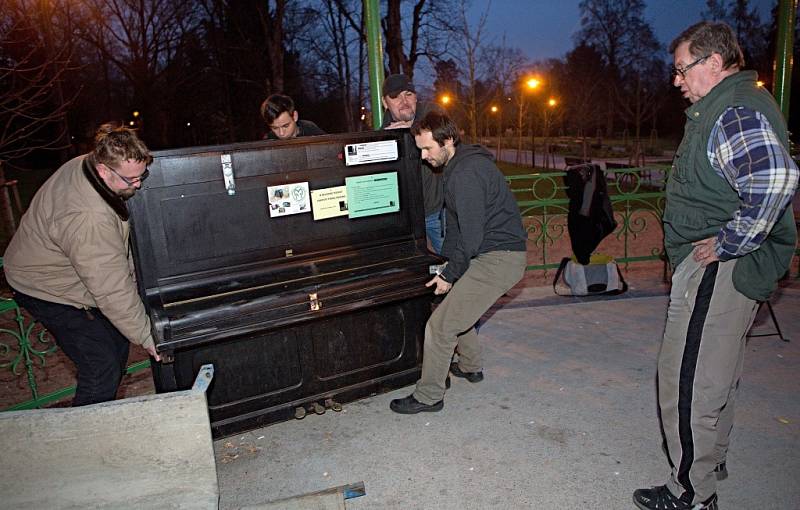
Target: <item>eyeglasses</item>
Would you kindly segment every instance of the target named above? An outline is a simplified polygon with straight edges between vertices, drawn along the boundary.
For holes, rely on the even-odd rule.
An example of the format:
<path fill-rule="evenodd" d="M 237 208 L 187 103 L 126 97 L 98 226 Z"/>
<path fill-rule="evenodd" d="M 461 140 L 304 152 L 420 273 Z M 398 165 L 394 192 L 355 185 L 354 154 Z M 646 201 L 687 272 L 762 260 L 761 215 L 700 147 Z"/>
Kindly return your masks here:
<path fill-rule="evenodd" d="M 149 169 L 146 168 L 144 172 L 140 176 L 133 178 L 128 178 L 122 175 L 116 170 L 108 164 L 102 163 L 118 177 L 129 186 L 133 186 L 142 182 L 149 176 Z"/>
<path fill-rule="evenodd" d="M 686 73 L 693 67 L 699 64 L 711 56 L 712 55 L 706 55 L 699 58 L 694 61 L 683 68 L 679 68 L 675 66 L 671 66 L 671 75 L 674 77 L 679 74 L 683 80 L 686 78 Z"/>

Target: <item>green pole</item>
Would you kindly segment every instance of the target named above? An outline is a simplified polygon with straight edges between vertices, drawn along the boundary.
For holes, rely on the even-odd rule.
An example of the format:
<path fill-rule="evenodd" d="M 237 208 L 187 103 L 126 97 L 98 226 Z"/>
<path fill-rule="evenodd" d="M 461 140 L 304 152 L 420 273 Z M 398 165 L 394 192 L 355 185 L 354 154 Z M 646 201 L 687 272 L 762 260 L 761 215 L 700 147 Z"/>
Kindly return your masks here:
<path fill-rule="evenodd" d="M 785 119 L 788 121 L 791 92 L 791 85 L 793 46 L 795 18 L 797 9 L 797 0 L 780 0 L 778 16 L 778 31 L 776 45 L 776 55 L 774 65 L 774 73 L 773 94 L 780 107 Z"/>
<path fill-rule="evenodd" d="M 384 79 L 383 64 L 383 46 L 380 25 L 380 17 L 379 0 L 363 0 L 366 5 L 366 20 L 370 93 L 374 129 L 379 129 L 383 121 L 383 110 L 381 102 L 381 86 Z"/>

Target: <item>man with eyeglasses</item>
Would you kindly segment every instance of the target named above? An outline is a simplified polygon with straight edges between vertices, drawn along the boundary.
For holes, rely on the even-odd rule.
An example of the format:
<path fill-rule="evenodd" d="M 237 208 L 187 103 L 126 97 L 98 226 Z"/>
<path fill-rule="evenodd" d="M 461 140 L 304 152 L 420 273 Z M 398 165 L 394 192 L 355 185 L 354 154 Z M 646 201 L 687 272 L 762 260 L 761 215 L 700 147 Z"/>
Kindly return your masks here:
<path fill-rule="evenodd" d="M 668 315 L 657 366 L 657 391 L 664 450 L 672 472 L 665 485 L 634 491 L 633 501 L 640 509 L 717 509 L 717 481 L 727 477 L 726 458 L 748 332 L 760 302 L 768 298 L 790 266 L 797 238 L 790 202 L 798 186 L 798 170 L 789 153 L 789 142 L 785 120 L 771 95 L 757 84 L 755 71 L 743 71 L 743 55 L 732 29 L 724 23 L 702 22 L 687 28 L 669 47 L 674 56 L 673 82 L 689 101 L 684 136 L 676 152 L 667 187 L 666 207 L 663 216 L 666 252 L 674 269 Z"/>
<path fill-rule="evenodd" d="M 73 407 L 113 400 L 127 365 L 130 343 L 139 345 L 158 361 L 148 317 L 137 292 L 129 249 L 129 217 L 126 200 L 133 196 L 148 174 L 147 166 L 152 160 L 149 150 L 132 129 L 103 125 L 97 132 L 94 151 L 68 161 L 45 182 L 35 195 L 4 255 L 4 271 L 16 301 L 50 332 L 61 349 L 77 366 L 77 385 Z"/>

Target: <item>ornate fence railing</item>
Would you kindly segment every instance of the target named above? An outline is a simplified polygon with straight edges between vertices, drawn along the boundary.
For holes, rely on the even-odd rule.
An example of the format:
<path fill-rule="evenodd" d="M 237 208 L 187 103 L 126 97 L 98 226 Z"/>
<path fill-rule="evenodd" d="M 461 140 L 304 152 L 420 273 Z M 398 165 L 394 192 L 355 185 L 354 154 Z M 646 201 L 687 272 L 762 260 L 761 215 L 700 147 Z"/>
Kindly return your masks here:
<path fill-rule="evenodd" d="M 24 378 L 30 398 L 10 405 L 0 405 L 0 411 L 11 411 L 40 408 L 75 394 L 75 385 L 70 386 L 43 393 L 37 379 L 47 367 L 49 361 L 53 361 L 58 348 L 50 334 L 41 326 L 24 313 L 14 299 L 0 296 L 0 372 L 8 378 L 10 383 L 17 383 L 19 378 Z M 144 360 L 132 364 L 126 368 L 126 376 L 150 368 L 150 360 Z M 8 390 L 17 384 L 4 385 L 4 389 Z M 2 271 L 2 258 L 0 258 L 0 271 Z"/>
<path fill-rule="evenodd" d="M 646 261 L 663 260 L 663 232 L 661 221 L 665 198 L 664 185 L 669 166 L 657 165 L 640 168 L 606 170 L 607 186 L 618 227 L 598 248 L 600 252 L 614 256 L 617 262 L 627 267 L 630 263 Z M 568 200 L 563 182 L 564 171 L 523 175 L 508 176 L 507 180 L 516 198 L 529 234 L 529 261 L 528 270 L 548 270 L 558 266 L 562 258 L 571 254 L 567 226 Z"/>

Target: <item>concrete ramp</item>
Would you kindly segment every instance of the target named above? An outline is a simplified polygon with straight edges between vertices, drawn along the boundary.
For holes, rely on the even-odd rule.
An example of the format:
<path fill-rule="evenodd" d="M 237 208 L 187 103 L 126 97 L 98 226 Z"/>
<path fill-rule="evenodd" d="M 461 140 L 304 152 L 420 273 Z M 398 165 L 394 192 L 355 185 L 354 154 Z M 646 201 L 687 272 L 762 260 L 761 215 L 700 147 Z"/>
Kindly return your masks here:
<path fill-rule="evenodd" d="M 205 392 L 214 368 L 207 366 L 202 368 L 193 390 L 139 397 L 82 407 L 10 412 L 0 413 L 0 466 L 3 474 L 0 478 L 0 508 L 57 509 L 113 508 L 118 509 L 217 509 L 219 495 L 216 469 Z"/>

